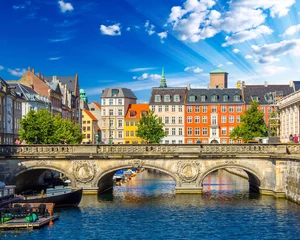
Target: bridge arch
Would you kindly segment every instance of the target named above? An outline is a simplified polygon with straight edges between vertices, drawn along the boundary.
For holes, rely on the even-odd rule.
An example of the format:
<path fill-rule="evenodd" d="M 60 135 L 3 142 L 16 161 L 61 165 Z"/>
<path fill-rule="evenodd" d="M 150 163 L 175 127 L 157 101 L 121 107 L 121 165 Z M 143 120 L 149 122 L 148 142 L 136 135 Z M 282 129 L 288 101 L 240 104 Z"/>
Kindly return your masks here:
<path fill-rule="evenodd" d="M 257 191 L 259 191 L 259 188 L 263 186 L 264 186 L 263 180 L 263 176 L 259 173 L 259 171 L 253 169 L 253 168 L 246 166 L 238 164 L 223 164 L 215 166 L 214 166 L 207 169 L 201 173 L 196 184 L 198 186 L 202 187 L 204 179 L 211 173 L 217 170 L 228 168 L 235 168 L 244 170 L 247 173 L 249 181 L 249 186 L 252 190 Z"/>

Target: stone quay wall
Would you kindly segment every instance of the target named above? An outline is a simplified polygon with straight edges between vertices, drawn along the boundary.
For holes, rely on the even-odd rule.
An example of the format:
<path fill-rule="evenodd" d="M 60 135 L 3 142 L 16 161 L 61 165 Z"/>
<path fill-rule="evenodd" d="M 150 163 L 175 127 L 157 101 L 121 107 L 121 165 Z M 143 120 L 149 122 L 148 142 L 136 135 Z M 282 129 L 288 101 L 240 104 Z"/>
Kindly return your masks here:
<path fill-rule="evenodd" d="M 300 161 L 288 161 L 286 167 L 286 195 L 288 199 L 297 203 L 300 204 Z"/>

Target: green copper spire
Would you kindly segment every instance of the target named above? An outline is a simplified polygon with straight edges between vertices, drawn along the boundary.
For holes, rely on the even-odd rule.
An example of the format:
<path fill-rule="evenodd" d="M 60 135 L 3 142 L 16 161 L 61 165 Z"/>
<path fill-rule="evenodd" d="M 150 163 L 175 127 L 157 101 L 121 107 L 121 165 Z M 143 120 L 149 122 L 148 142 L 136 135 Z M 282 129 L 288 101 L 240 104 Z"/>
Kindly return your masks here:
<path fill-rule="evenodd" d="M 162 88 L 166 88 L 167 87 L 166 80 L 164 73 L 164 68 L 162 68 L 162 73 L 161 77 L 160 86 L 158 87 Z"/>

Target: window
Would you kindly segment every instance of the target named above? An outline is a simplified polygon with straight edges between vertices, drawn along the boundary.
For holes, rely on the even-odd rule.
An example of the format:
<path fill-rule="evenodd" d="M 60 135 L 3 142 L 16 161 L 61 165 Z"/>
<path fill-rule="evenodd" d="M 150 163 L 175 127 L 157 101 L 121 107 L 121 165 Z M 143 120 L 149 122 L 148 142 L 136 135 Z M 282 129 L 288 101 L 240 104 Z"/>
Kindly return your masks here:
<path fill-rule="evenodd" d="M 126 126 L 129 126 L 129 121 L 126 121 Z"/>
<path fill-rule="evenodd" d="M 189 96 L 189 101 L 191 102 L 195 102 L 196 98 L 196 97 L 192 95 L 193 96 Z"/>
<path fill-rule="evenodd" d="M 175 112 L 176 110 L 175 105 L 172 105 L 172 112 Z"/>
<path fill-rule="evenodd" d="M 272 108 L 270 107 L 268 107 L 268 113 L 271 113 L 272 112 Z"/>
<path fill-rule="evenodd" d="M 183 144 L 183 141 L 182 140 L 178 140 L 179 145 L 180 144 Z"/>
<path fill-rule="evenodd" d="M 178 130 L 178 135 L 182 136 L 183 134 L 183 130 L 184 129 L 180 128 Z"/>
<path fill-rule="evenodd" d="M 208 136 L 208 129 L 206 128 L 202 128 L 202 135 L 206 136 L 207 134 Z"/>
<path fill-rule="evenodd" d="M 195 123 L 200 123 L 200 118 L 201 117 L 197 116 L 195 118 Z"/>
<path fill-rule="evenodd" d="M 234 95 L 233 97 L 233 101 L 237 102 L 240 101 L 240 97 L 241 99 L 240 95 Z"/>
<path fill-rule="evenodd" d="M 123 115 L 122 112 L 123 114 L 122 109 L 118 109 L 118 116 L 122 116 Z"/>
<path fill-rule="evenodd" d="M 169 124 L 169 117 L 165 117 L 165 124 Z"/>
<path fill-rule="evenodd" d="M 155 95 L 155 102 L 161 102 L 161 96 L 159 95 Z"/>
<path fill-rule="evenodd" d="M 229 106 L 229 112 L 234 112 L 234 106 Z"/>
<path fill-rule="evenodd" d="M 172 128 L 172 134 L 173 136 L 176 135 L 176 129 L 174 128 Z"/>
<path fill-rule="evenodd" d="M 229 123 L 234 123 L 234 116 L 229 116 Z"/>
<path fill-rule="evenodd" d="M 188 106 L 187 111 L 187 112 L 191 113 L 192 111 L 192 106 Z"/>
<path fill-rule="evenodd" d="M 178 95 L 174 95 L 174 102 L 180 102 L 180 96 Z"/>
<path fill-rule="evenodd" d="M 83 121 L 83 124 L 86 124 L 86 121 Z"/>
<path fill-rule="evenodd" d="M 211 118 L 211 125 L 217 125 L 217 116 L 216 115 L 212 115 Z"/>
<path fill-rule="evenodd" d="M 109 115 L 112 116 L 113 114 L 113 109 L 109 109 Z"/>
<path fill-rule="evenodd" d="M 165 132 L 168 136 L 169 134 L 169 128 L 165 128 Z"/>
<path fill-rule="evenodd" d="M 236 116 L 236 122 L 239 123 L 240 123 L 240 116 Z"/>
<path fill-rule="evenodd" d="M 226 120 L 226 116 L 222 116 L 221 119 L 221 123 L 226 123 L 227 119 Z"/>
<path fill-rule="evenodd" d="M 90 121 L 87 121 L 87 124 L 90 124 Z"/>
<path fill-rule="evenodd" d="M 162 112 L 162 105 L 159 105 L 158 108 L 158 112 Z"/>
<path fill-rule="evenodd" d="M 182 105 L 179 105 L 178 107 L 178 111 L 181 112 L 182 112 Z"/>
<path fill-rule="evenodd" d="M 113 97 L 114 95 L 114 97 L 118 96 L 119 92 L 119 90 L 117 89 L 112 89 L 111 93 Z"/>
<path fill-rule="evenodd" d="M 103 109 L 103 116 L 106 116 L 106 111 L 107 110 Z"/>
<path fill-rule="evenodd" d="M 114 120 L 112 119 L 110 119 L 109 122 L 109 126 L 112 127 L 113 127 Z"/>
<path fill-rule="evenodd" d="M 87 134 L 87 138 L 90 138 L 90 134 Z"/>
<path fill-rule="evenodd" d="M 102 99 L 102 104 L 105 105 L 106 105 L 106 100 L 104 99 Z"/>
<path fill-rule="evenodd" d="M 83 127 L 83 131 L 85 132 L 86 131 L 86 127 Z"/>
<path fill-rule="evenodd" d="M 237 106 L 236 109 L 237 112 L 242 112 L 242 106 Z"/>
<path fill-rule="evenodd" d="M 195 128 L 195 135 L 198 136 L 200 135 L 200 128 Z"/>
<path fill-rule="evenodd" d="M 229 142 L 230 144 L 234 144 L 234 140 L 232 139 L 230 139 Z"/>
<path fill-rule="evenodd" d="M 226 112 L 226 106 L 222 106 L 221 108 L 221 112 L 224 112 L 222 113 Z"/>
<path fill-rule="evenodd" d="M 206 100 L 206 96 L 205 95 L 201 95 L 200 98 L 201 102 L 205 102 Z"/>
<path fill-rule="evenodd" d="M 169 106 L 167 104 L 165 107 L 165 112 L 169 112 Z"/>
<path fill-rule="evenodd" d="M 123 103 L 122 99 L 118 99 L 118 105 L 122 105 Z"/>
<path fill-rule="evenodd" d="M 222 142 L 222 144 L 227 144 L 227 140 L 225 139 L 223 139 Z"/>
<path fill-rule="evenodd" d="M 193 143 L 192 140 L 188 140 L 188 144 L 192 144 Z"/>
<path fill-rule="evenodd" d="M 136 121 L 135 124 L 135 126 L 138 126 L 139 121 Z"/>
<path fill-rule="evenodd" d="M 95 111 L 95 108 L 91 108 L 91 111 Z"/>
<path fill-rule="evenodd" d="M 136 111 L 132 110 L 131 109 L 129 117 L 130 116 L 131 117 L 135 117 L 136 115 Z"/>
<path fill-rule="evenodd" d="M 207 116 L 202 116 L 202 123 L 207 123 Z"/>
<path fill-rule="evenodd" d="M 104 119 L 102 119 L 102 127 L 106 127 L 106 120 Z"/>
<path fill-rule="evenodd" d="M 198 113 L 200 112 L 200 106 L 195 106 L 195 112 Z"/>
<path fill-rule="evenodd" d="M 176 144 L 176 140 L 172 140 L 172 144 Z"/>
<path fill-rule="evenodd" d="M 192 135 L 192 128 L 188 128 L 188 129 L 187 133 L 189 137 L 190 136 Z"/>
<path fill-rule="evenodd" d="M 113 99 L 109 99 L 109 105 L 113 105 Z"/>
<path fill-rule="evenodd" d="M 164 102 L 170 102 L 170 95 L 164 95 Z"/>
<path fill-rule="evenodd" d="M 87 131 L 90 131 L 90 126 L 88 126 L 87 129 Z"/>
<path fill-rule="evenodd" d="M 130 131 L 130 136 L 133 137 L 134 137 L 134 131 Z"/>
<path fill-rule="evenodd" d="M 221 133 L 223 136 L 227 134 L 227 130 L 226 127 L 222 127 L 221 132 Z"/>
<path fill-rule="evenodd" d="M 178 117 L 178 123 L 181 124 L 182 124 L 182 117 L 180 117 L 182 116 Z"/>
<path fill-rule="evenodd" d="M 215 113 L 217 112 L 217 107 L 216 106 L 212 106 L 212 112 Z"/>
<path fill-rule="evenodd" d="M 130 121 L 130 126 L 134 126 L 134 121 Z"/>
<path fill-rule="evenodd" d="M 259 102 L 259 100 L 258 96 L 251 96 L 252 100 L 252 101 L 256 101 Z"/>
<path fill-rule="evenodd" d="M 118 131 L 118 138 L 122 138 L 123 136 L 122 131 Z"/>
<path fill-rule="evenodd" d="M 155 111 L 155 105 L 152 105 L 151 108 L 154 113 Z"/>
<path fill-rule="evenodd" d="M 211 98 L 211 102 L 217 102 L 218 98 L 218 96 L 216 95 L 212 95 Z"/>
<path fill-rule="evenodd" d="M 123 127 L 123 120 L 122 119 L 118 119 L 118 127 Z"/>
<path fill-rule="evenodd" d="M 129 137 L 129 131 L 126 131 L 126 137 Z"/>
<path fill-rule="evenodd" d="M 187 123 L 192 123 L 192 116 L 188 116 L 187 119 Z"/>
<path fill-rule="evenodd" d="M 240 144 L 242 143 L 242 140 L 240 139 L 238 139 L 237 143 Z"/>
<path fill-rule="evenodd" d="M 207 106 L 202 106 L 202 112 L 205 113 L 207 112 Z"/>
<path fill-rule="evenodd" d="M 217 135 L 217 129 L 214 128 L 210 130 L 213 132 L 211 133 L 213 137 L 216 137 Z"/>
<path fill-rule="evenodd" d="M 175 124 L 176 122 L 175 117 L 172 117 L 172 124 Z"/>
<path fill-rule="evenodd" d="M 165 140 L 165 144 L 169 144 L 169 140 Z"/>
<path fill-rule="evenodd" d="M 229 98 L 229 96 L 227 95 L 223 95 L 223 102 L 228 102 Z"/>

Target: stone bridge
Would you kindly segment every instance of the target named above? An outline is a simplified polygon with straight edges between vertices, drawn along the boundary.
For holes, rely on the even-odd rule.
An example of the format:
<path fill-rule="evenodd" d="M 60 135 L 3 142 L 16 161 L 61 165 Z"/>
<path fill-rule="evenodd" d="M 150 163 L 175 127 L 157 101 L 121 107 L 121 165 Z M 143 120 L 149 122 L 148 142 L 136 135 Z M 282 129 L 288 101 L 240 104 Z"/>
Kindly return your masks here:
<path fill-rule="evenodd" d="M 202 183 L 205 177 L 212 172 L 224 168 L 238 168 L 243 170 L 248 174 L 250 188 L 258 191 L 262 194 L 273 195 L 277 197 L 282 197 L 293 194 L 300 194 L 299 182 L 300 178 L 300 144 L 263 144 L 251 145 L 243 144 L 215 145 L 209 144 L 187 145 L 156 145 L 16 145 L 11 146 L 5 145 L 0 145 L 0 159 L 16 166 L 11 173 L 16 180 L 17 185 L 28 184 L 39 180 L 43 170 L 55 170 L 61 172 L 70 179 L 73 187 L 82 187 L 87 195 L 110 188 L 113 184 L 112 177 L 117 170 L 137 167 L 157 170 L 166 173 L 175 180 L 175 193 L 202 193 Z M 287 185 L 291 186 L 289 194 Z"/>

